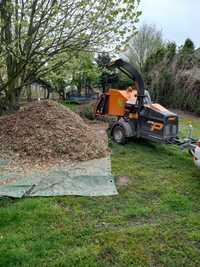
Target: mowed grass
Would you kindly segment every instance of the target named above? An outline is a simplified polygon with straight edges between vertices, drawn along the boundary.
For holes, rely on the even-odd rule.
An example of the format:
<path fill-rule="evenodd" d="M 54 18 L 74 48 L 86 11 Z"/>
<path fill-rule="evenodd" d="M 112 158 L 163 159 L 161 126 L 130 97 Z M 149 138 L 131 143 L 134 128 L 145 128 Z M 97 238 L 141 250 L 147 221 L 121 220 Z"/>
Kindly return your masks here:
<path fill-rule="evenodd" d="M 84 197 L 70 197 L 28 198 L 17 200 L 0 200 L 0 266 L 4 267 L 11 266 L 35 266 L 98 267 L 150 266 L 155 267 L 165 266 L 170 267 L 181 266 L 200 266 L 200 170 L 196 169 L 187 151 L 182 152 L 174 146 L 168 146 L 142 141 L 129 143 L 124 146 L 119 146 L 110 142 L 112 153 L 112 170 L 118 184 L 118 176 L 129 176 L 129 182 L 127 186 L 118 186 L 119 196 L 94 198 Z M 194 119 L 195 126 L 200 135 L 200 122 Z"/>

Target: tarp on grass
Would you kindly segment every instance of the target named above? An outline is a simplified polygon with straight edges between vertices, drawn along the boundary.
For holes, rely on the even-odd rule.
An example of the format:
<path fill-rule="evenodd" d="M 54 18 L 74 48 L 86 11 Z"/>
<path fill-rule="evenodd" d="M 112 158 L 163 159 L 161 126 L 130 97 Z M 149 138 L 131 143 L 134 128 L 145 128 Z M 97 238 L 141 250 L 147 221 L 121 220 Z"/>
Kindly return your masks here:
<path fill-rule="evenodd" d="M 68 195 L 91 196 L 108 196 L 117 194 L 114 178 L 111 174 L 111 166 L 110 157 L 98 159 L 83 162 L 78 162 L 71 164 L 65 164 L 53 168 L 48 171 L 42 172 L 37 171 L 26 177 L 22 174 L 18 174 L 14 172 L 1 171 L 0 176 L 0 197 L 11 197 L 20 198 L 24 196 L 61 196 Z M 6 162 L 0 161 L 0 166 L 8 164 Z"/>

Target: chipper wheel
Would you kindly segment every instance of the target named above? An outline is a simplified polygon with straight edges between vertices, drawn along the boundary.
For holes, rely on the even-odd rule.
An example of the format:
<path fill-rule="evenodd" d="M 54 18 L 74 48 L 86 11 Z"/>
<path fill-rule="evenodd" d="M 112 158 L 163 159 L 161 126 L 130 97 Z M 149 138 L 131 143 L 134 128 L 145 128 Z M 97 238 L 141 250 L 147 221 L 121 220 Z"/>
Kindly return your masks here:
<path fill-rule="evenodd" d="M 122 144 L 122 145 L 126 143 L 125 129 L 124 131 L 123 127 L 116 125 L 112 130 L 112 136 L 114 141 L 118 144 Z"/>

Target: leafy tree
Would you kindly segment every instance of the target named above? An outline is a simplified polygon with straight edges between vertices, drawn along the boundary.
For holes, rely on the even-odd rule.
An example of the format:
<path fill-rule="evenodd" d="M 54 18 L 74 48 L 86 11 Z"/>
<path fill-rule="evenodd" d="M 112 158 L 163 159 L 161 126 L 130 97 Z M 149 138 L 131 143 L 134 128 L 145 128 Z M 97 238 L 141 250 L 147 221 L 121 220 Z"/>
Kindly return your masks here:
<path fill-rule="evenodd" d="M 114 88 L 124 89 L 133 84 L 133 81 L 120 71 L 116 69 L 108 70 L 105 66 L 111 62 L 111 59 L 108 53 L 103 53 L 99 55 L 98 56 L 96 60 L 97 63 L 100 71 L 101 71 L 100 80 L 102 91 L 105 92 L 110 86 Z"/>
<path fill-rule="evenodd" d="M 155 65 L 161 63 L 164 58 L 167 52 L 166 48 L 164 46 L 160 48 L 152 54 L 147 58 L 143 68 L 144 73 L 147 74 L 148 74 Z"/>
<path fill-rule="evenodd" d="M 73 88 L 74 84 L 78 90 L 79 96 L 84 88 L 87 94 L 87 89 L 91 89 L 95 85 L 96 85 L 98 80 L 99 72 L 95 63 L 93 54 L 88 52 L 80 52 L 77 57 L 72 58 L 58 69 L 49 71 L 45 76 L 45 80 L 50 82 L 54 87 L 60 95 L 61 97 L 65 99 L 65 93 L 66 95 L 65 88 L 68 86 Z M 56 57 L 55 61 L 59 61 L 61 56 L 63 58 L 68 56 L 64 53 Z M 54 61 L 53 65 L 56 63 Z"/>
<path fill-rule="evenodd" d="M 100 69 L 104 69 L 106 65 L 110 63 L 111 61 L 111 57 L 110 59 L 109 53 L 103 52 L 102 54 L 98 54 L 98 57 L 96 58 L 96 62 L 98 66 Z"/>
<path fill-rule="evenodd" d="M 148 58 L 157 51 L 161 48 L 163 47 L 162 32 L 155 27 L 157 26 L 153 25 L 143 24 L 139 29 L 139 31 L 132 37 L 128 48 L 127 55 L 131 63 L 135 65 L 140 71 L 143 71 L 143 68 L 147 59 Z"/>
<path fill-rule="evenodd" d="M 184 45 L 180 47 L 179 51 L 178 60 L 178 64 L 180 67 L 185 65 L 185 64 L 192 55 L 193 54 L 195 49 L 194 44 L 191 39 L 187 38 L 185 41 Z"/>
<path fill-rule="evenodd" d="M 194 43 L 190 40 L 186 40 L 184 45 L 177 51 L 175 43 L 168 43 L 164 49 L 158 51 L 150 56 L 147 60 L 145 66 L 145 80 L 151 92 L 151 95 L 154 99 L 162 104 L 172 107 L 199 113 L 199 101 L 200 97 L 199 92 L 200 84 L 198 80 L 198 74 L 195 78 L 196 70 L 199 64 L 199 60 L 198 55 L 196 58 L 196 51 L 194 51 Z"/>
<path fill-rule="evenodd" d="M 181 47 L 180 52 L 181 53 L 193 53 L 195 49 L 195 47 L 193 41 L 191 39 L 187 38 L 185 41 L 184 45 Z"/>
<path fill-rule="evenodd" d="M 92 85 L 93 86 L 97 84 L 97 82 L 99 74 L 97 67 L 97 66 L 95 63 L 93 55 L 88 53 L 84 53 L 82 52 L 80 57 L 76 59 L 73 63 L 73 67 L 71 68 L 72 72 L 72 84 L 76 85 L 77 86 L 79 95 L 81 95 L 81 93 L 84 87 L 86 93 L 87 95 L 87 90 L 85 89 L 92 89 Z"/>
<path fill-rule="evenodd" d="M 119 41 L 124 41 L 129 36 L 128 27 L 134 27 L 140 13 L 135 10 L 138 4 L 138 0 L 120 0 L 116 2 L 115 0 L 91 0 L 87 1 L 83 0 L 50 0 L 0 0 L 0 55 L 1 61 L 0 69 L 3 74 L 0 79 L 0 93 L 4 95 L 4 102 L 11 109 L 15 108 L 22 89 L 24 87 L 39 77 L 43 77 L 50 71 L 58 69 L 79 51 L 88 50 L 92 50 L 96 51 L 99 48 L 107 46 L 115 46 L 119 45 Z M 55 61 L 56 56 L 65 52 L 66 57 Z"/>
<path fill-rule="evenodd" d="M 171 59 L 176 55 L 176 43 L 174 42 L 168 42 L 166 50 L 167 50 L 167 56 L 170 60 Z"/>
<path fill-rule="evenodd" d="M 101 74 L 99 78 L 102 89 L 103 94 L 106 90 L 106 87 L 108 82 L 110 78 L 110 74 L 108 70 L 106 69 L 106 65 L 110 63 L 111 62 L 111 58 L 110 58 L 109 54 L 104 52 L 105 53 L 99 54 L 98 55 L 97 59 L 96 57 L 96 62 L 100 71 L 101 71 Z"/>

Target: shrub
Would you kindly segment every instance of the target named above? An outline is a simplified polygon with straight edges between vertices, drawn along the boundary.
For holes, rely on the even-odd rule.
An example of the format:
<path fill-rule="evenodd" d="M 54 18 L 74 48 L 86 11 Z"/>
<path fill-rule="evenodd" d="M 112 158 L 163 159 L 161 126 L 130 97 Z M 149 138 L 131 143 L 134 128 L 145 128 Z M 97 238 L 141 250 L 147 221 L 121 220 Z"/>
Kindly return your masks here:
<path fill-rule="evenodd" d="M 173 59 L 173 58 L 176 54 L 176 43 L 174 42 L 169 42 L 167 45 L 167 56 L 169 59 Z"/>
<path fill-rule="evenodd" d="M 185 42 L 182 48 L 181 47 L 180 53 L 193 53 L 195 49 L 194 43 L 193 43 L 191 39 L 187 38 L 185 41 Z"/>
<path fill-rule="evenodd" d="M 90 120 L 94 120 L 95 118 L 94 112 L 94 108 L 92 104 L 90 104 L 82 106 L 80 110 L 78 110 L 79 115 L 84 118 L 86 118 Z"/>

